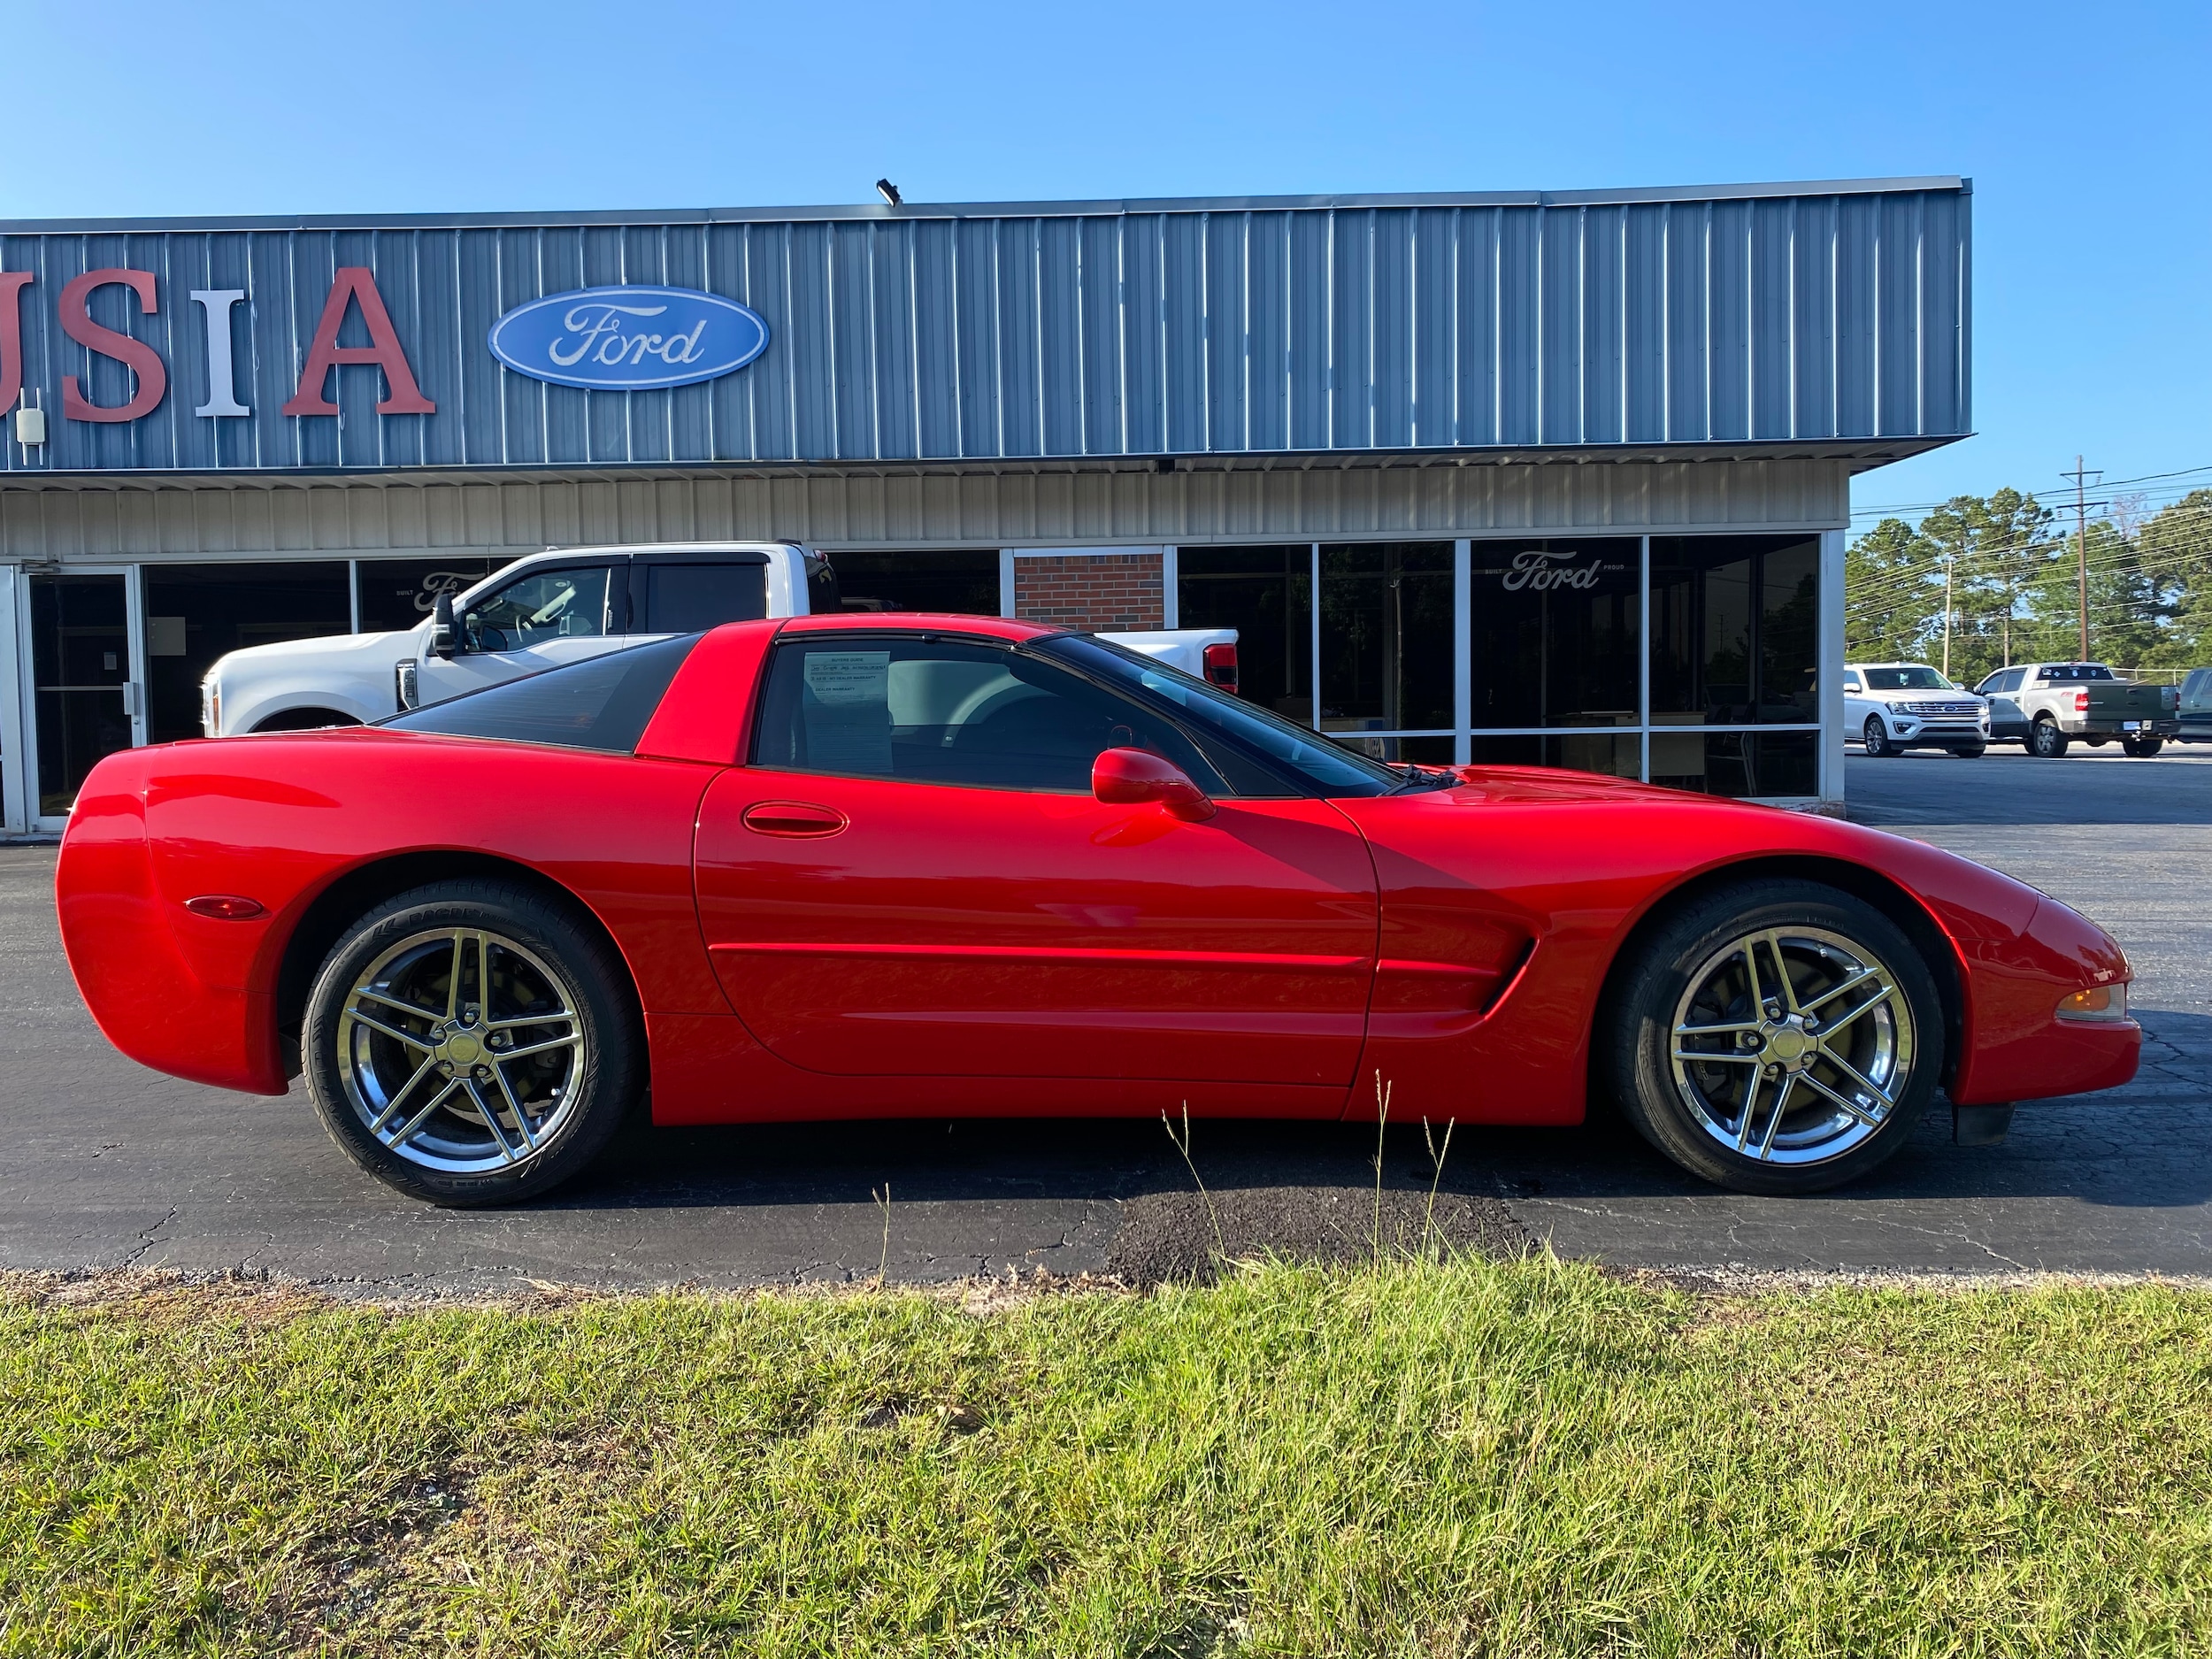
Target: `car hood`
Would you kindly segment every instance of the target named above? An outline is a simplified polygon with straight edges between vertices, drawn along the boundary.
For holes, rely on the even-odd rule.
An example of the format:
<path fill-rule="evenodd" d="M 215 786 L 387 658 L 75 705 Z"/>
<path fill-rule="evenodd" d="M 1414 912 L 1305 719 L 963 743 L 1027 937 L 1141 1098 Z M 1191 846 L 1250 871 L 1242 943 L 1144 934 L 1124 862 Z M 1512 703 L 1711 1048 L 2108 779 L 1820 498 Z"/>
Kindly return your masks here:
<path fill-rule="evenodd" d="M 243 648 L 226 654 L 211 671 L 219 674 L 234 667 L 277 666 L 296 659 L 327 659 L 356 653 L 371 657 L 400 656 L 414 642 L 418 629 L 354 634 L 331 635 L 274 642 Z"/>
<path fill-rule="evenodd" d="M 1570 804 L 1578 803 L 1616 804 L 1632 800 L 1662 800 L 1678 804 L 1704 804 L 1717 808 L 1743 807 L 1750 803 L 1609 776 L 1542 767 L 1466 766 L 1454 769 L 1463 781 L 1448 793 L 1463 799 L 1501 803 Z"/>

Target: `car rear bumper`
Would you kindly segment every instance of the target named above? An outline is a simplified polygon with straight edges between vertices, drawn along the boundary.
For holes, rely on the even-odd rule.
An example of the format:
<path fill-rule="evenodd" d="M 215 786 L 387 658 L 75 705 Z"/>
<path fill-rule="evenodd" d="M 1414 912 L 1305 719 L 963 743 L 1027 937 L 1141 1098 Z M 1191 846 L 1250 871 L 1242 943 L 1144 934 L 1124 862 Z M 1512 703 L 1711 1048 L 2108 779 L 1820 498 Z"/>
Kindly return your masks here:
<path fill-rule="evenodd" d="M 218 1087 L 265 1094 L 284 1094 L 288 1083 L 267 993 L 209 984 L 174 935 L 152 866 L 136 771 L 140 752 L 127 751 L 100 763 L 81 791 L 65 832 L 56 872 L 57 910 L 65 950 L 81 994 L 103 1033 L 123 1054 L 157 1071 Z"/>
<path fill-rule="evenodd" d="M 2061 716 L 2057 722 L 2062 731 L 2074 736 L 2132 737 L 2147 736 L 2171 738 L 2180 735 L 2181 728 L 2178 720 L 2171 718 L 2119 721 L 2101 719 L 2092 720 Z"/>

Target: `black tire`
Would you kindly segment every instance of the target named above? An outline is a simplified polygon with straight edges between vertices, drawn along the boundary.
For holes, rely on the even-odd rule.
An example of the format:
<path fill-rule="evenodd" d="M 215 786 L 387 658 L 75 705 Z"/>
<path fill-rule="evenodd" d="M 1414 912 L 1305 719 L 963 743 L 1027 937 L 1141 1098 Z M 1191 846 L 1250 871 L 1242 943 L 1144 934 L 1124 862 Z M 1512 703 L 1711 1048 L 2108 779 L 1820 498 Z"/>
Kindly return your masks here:
<path fill-rule="evenodd" d="M 2088 747 L 2094 749 L 2105 747 L 2110 739 L 2104 735 L 2086 735 L 2081 741 Z"/>
<path fill-rule="evenodd" d="M 2123 748 L 2126 755 L 2131 757 L 2145 758 L 2154 757 L 2162 750 L 2163 740 L 2156 735 L 2144 738 L 2123 740 Z"/>
<path fill-rule="evenodd" d="M 2044 758 L 2061 758 L 2066 754 L 2070 740 L 2055 721 L 2046 716 L 2038 718 L 2031 727 L 2026 745 L 2031 755 Z"/>
<path fill-rule="evenodd" d="M 1961 758 L 1979 758 L 1985 757 L 1986 750 L 1986 745 L 1975 745 L 1957 748 L 1952 751 L 1955 756 Z"/>
<path fill-rule="evenodd" d="M 1879 716 L 1869 716 L 1864 724 L 1862 734 L 1865 753 L 1870 758 L 1894 757 L 1900 751 L 1889 738 L 1885 726 Z"/>
<path fill-rule="evenodd" d="M 348 928 L 323 961 L 308 997 L 302 1053 L 311 1098 L 332 1139 L 365 1171 L 406 1194 L 445 1207 L 472 1207 L 522 1202 L 570 1179 L 593 1160 L 643 1093 L 647 1074 L 645 1038 L 631 979 L 615 951 L 574 907 L 514 882 L 447 880 L 407 892 L 373 909 Z M 406 973 L 436 972 L 439 933 L 491 935 L 471 977 L 465 941 L 453 950 L 462 958 L 461 989 L 412 1018 L 380 998 L 357 998 L 363 976 L 394 952 L 402 966 L 377 983 L 414 1008 L 426 999 L 410 991 Z M 400 1133 L 406 1154 L 373 1132 L 366 1114 L 381 1099 L 407 1123 L 419 1110 L 429 1126 Z M 488 1119 L 460 1096 L 451 1115 L 424 1102 L 445 1079 L 493 1101 Z M 497 1168 L 459 1154 L 443 1159 L 457 1167 L 430 1167 L 439 1147 L 465 1147 L 470 1136 Z M 372 1013 L 412 1033 L 407 1045 L 364 1028 L 358 1014 Z M 497 1056 L 491 1048 L 522 1040 L 550 1048 L 547 1056 Z M 479 1035 L 458 1077 L 450 1057 L 465 1025 Z M 529 1136 L 495 1093 L 531 1114 L 542 1141 Z M 493 988 L 479 1002 L 455 1007 L 488 976 Z M 389 1079 L 419 1064 L 414 1094 Z M 356 1010 L 348 1051 L 340 1050 L 349 1010 Z"/>
<path fill-rule="evenodd" d="M 1684 1169 L 1714 1184 L 1740 1192 L 1786 1196 L 1833 1187 L 1868 1174 L 1907 1143 L 1934 1094 L 1945 1060 L 1946 1025 L 1933 975 L 1911 940 L 1882 913 L 1858 898 L 1816 882 L 1791 879 L 1724 888 L 1698 898 L 1661 920 L 1622 965 L 1603 1003 L 1596 1044 L 1601 1081 L 1609 1083 L 1630 1120 L 1654 1147 Z M 1778 929 L 1802 960 L 1806 936 L 1790 937 L 1796 928 L 1842 941 L 1888 972 L 1877 987 L 1892 987 L 1909 1013 L 1909 1022 L 1897 1018 L 1895 996 L 1869 1011 L 1872 1020 L 1831 1018 L 1838 1027 L 1854 1026 L 1853 1041 L 1901 1037 L 1895 1102 L 1870 1130 L 1794 1078 L 1782 1099 L 1805 1102 L 1845 1126 L 1824 1141 L 1801 1105 L 1790 1107 L 1788 1136 L 1780 1122 L 1764 1134 L 1772 1156 L 1766 1160 L 1727 1144 L 1727 1125 L 1701 1118 L 1691 1101 L 1700 1067 L 1685 1067 L 1678 1080 L 1674 1056 L 1678 1042 L 1717 1043 L 1718 1037 L 1677 1037 L 1677 1017 L 1700 979 L 1747 936 Z M 1751 1088 L 1779 1091 L 1763 1064 L 1743 1060 L 1702 1068 L 1712 1078 L 1752 1077 Z M 1832 1083 L 1842 1074 L 1817 1057 L 1804 1066 Z M 1755 1129 L 1758 1095 L 1736 1121 Z M 1816 1001 L 1817 980 L 1804 999 Z"/>

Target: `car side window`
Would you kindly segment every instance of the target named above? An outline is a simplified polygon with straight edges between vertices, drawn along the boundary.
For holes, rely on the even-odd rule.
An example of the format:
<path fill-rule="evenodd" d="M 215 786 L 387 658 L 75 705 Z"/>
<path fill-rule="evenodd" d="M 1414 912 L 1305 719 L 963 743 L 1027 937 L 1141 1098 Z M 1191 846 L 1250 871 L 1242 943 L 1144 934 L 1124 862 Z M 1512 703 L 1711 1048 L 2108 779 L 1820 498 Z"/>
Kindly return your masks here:
<path fill-rule="evenodd" d="M 1105 749 L 1125 747 L 1149 749 L 1170 758 L 1209 794 L 1230 794 L 1222 778 L 1176 726 L 1147 710 L 1049 664 L 993 644 L 943 638 L 849 634 L 792 638 L 779 644 L 771 661 L 753 764 L 781 769 L 943 785 L 1088 794 L 1093 761 Z"/>
<path fill-rule="evenodd" d="M 687 561 L 648 564 L 645 570 L 645 601 L 643 626 L 635 631 L 651 634 L 677 634 L 702 632 L 731 621 L 758 619 L 766 616 L 765 566 L 757 564 Z"/>
<path fill-rule="evenodd" d="M 559 637 L 601 636 L 608 633 L 607 603 L 611 572 L 606 566 L 541 572 L 522 576 L 468 606 L 462 625 L 469 649 L 492 652 L 523 649 Z"/>

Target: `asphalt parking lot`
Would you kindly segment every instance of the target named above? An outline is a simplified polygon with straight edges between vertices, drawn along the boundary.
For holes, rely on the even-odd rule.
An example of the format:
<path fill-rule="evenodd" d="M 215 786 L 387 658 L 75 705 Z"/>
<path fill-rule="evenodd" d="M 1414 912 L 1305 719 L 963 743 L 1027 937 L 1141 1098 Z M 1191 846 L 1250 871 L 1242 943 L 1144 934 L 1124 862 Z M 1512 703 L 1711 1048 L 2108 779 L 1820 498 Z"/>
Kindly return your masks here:
<path fill-rule="evenodd" d="M 593 1175 L 548 1202 L 502 1212 L 444 1213 L 404 1201 L 359 1175 L 326 1138 L 301 1092 L 273 1101 L 208 1089 L 146 1072 L 107 1047 L 78 1000 L 58 947 L 50 907 L 52 848 L 0 848 L 0 1268 L 58 1271 L 123 1266 L 269 1272 L 363 1294 L 479 1293 L 543 1282 L 632 1288 L 681 1281 L 722 1286 L 864 1278 L 940 1281 L 981 1273 L 1110 1271 L 1144 1281 L 1204 1261 L 1214 1228 L 1179 1156 L 1157 1124 L 952 1122 L 627 1133 Z M 2135 1002 L 2150 1041 L 2141 1076 L 2120 1092 L 2024 1106 L 2004 1146 L 1953 1148 L 1946 1113 L 1871 1181 L 1811 1200 L 1760 1200 L 1712 1191 L 1681 1176 L 1611 1120 L 1563 1132 L 1460 1131 L 1452 1143 L 1433 1216 L 1448 1236 L 1486 1249 L 1552 1248 L 1623 1264 L 1772 1270 L 2212 1273 L 2212 915 L 2204 873 L 2212 847 L 2212 749 L 2138 760 L 2083 749 L 2053 763 L 2001 749 L 1975 762 L 1933 756 L 1847 763 L 1853 817 L 1993 864 L 2085 910 L 2118 934 L 2139 972 Z M 1231 1250 L 1362 1256 L 1372 1246 L 1375 1201 L 1372 1127 L 1201 1123 L 1192 1151 Z M 1427 1223 L 1431 1171 L 1413 1104 L 1402 1100 L 1384 1162 L 1384 1227 L 1413 1235 Z"/>

